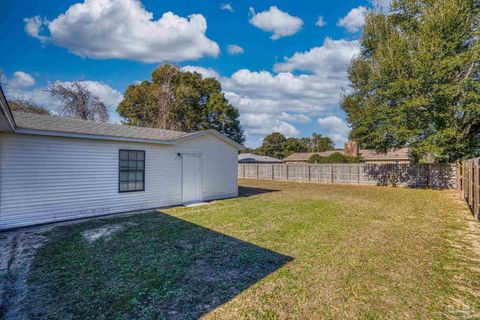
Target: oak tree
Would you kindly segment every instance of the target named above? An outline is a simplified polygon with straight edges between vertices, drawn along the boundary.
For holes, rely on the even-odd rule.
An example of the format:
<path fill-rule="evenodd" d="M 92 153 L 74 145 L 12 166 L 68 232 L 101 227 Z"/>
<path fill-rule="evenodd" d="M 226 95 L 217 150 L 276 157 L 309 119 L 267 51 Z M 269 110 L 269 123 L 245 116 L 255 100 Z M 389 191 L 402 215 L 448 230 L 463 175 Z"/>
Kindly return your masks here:
<path fill-rule="evenodd" d="M 229 103 L 223 94 L 220 82 L 214 78 L 203 78 L 199 73 L 182 71 L 179 67 L 165 64 L 152 71 L 152 80 L 145 80 L 138 84 L 131 84 L 124 93 L 124 98 L 117 109 L 125 124 L 132 125 L 190 132 L 209 129 L 214 129 L 240 143 L 245 141 L 244 133 L 240 125 L 238 109 Z"/>
<path fill-rule="evenodd" d="M 480 65 L 479 2 L 474 0 L 394 0 L 389 12 L 372 11 L 367 16 L 361 42 L 361 53 L 353 60 L 348 73 L 353 89 L 343 97 L 342 106 L 352 127 L 350 138 L 360 143 L 362 147 L 385 151 L 391 148 L 410 147 L 412 156 L 418 159 L 427 154 L 432 154 L 442 161 L 451 161 L 480 155 Z"/>

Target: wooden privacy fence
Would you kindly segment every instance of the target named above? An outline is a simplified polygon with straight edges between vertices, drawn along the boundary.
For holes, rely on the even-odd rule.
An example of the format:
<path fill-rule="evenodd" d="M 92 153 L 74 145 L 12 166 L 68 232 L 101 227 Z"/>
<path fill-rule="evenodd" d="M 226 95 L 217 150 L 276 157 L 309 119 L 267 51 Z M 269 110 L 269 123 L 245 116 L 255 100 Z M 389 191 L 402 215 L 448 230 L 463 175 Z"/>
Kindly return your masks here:
<path fill-rule="evenodd" d="M 468 159 L 470 160 L 461 161 L 459 167 L 459 179 L 458 186 L 464 199 L 472 211 L 473 214 L 477 219 L 480 218 L 479 197 L 480 192 L 479 165 L 480 158 Z"/>
<path fill-rule="evenodd" d="M 388 185 L 415 187 L 448 188 L 457 188 L 458 180 L 457 173 L 458 169 L 458 165 L 442 164 L 427 164 L 421 165 L 399 164 L 371 164 L 362 163 L 358 164 L 292 164 L 288 165 L 284 164 L 238 164 L 238 177 L 251 179 L 297 181 L 328 183 L 349 184 Z"/>

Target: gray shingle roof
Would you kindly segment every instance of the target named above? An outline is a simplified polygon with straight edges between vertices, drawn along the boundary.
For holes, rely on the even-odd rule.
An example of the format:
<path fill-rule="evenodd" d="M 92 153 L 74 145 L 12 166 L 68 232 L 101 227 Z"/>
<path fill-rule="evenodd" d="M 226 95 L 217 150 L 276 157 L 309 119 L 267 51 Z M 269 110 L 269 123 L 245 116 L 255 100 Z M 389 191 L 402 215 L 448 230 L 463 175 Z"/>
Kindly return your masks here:
<path fill-rule="evenodd" d="M 188 136 L 191 134 L 183 132 L 167 130 L 132 126 L 122 125 L 109 123 L 90 121 L 64 117 L 48 115 L 42 115 L 18 112 L 13 112 L 14 119 L 18 128 L 47 131 L 106 136 L 124 138 L 128 138 L 152 140 L 169 141 Z"/>
<path fill-rule="evenodd" d="M 337 149 L 333 150 L 330 150 L 321 152 L 311 153 L 294 153 L 284 159 L 284 161 L 308 161 L 312 155 L 317 154 L 322 157 L 327 157 L 333 154 L 334 153 L 339 153 L 344 154 L 344 150 L 342 149 Z"/>
<path fill-rule="evenodd" d="M 365 160 L 409 160 L 409 148 L 402 148 L 398 149 L 395 149 L 389 150 L 385 153 L 379 153 L 374 150 L 362 149 L 360 151 L 360 156 Z"/>
<path fill-rule="evenodd" d="M 282 163 L 282 160 L 277 159 L 272 157 L 266 156 L 257 155 L 249 153 L 238 154 L 238 161 L 241 163 L 253 163 L 257 162 L 268 163 Z"/>

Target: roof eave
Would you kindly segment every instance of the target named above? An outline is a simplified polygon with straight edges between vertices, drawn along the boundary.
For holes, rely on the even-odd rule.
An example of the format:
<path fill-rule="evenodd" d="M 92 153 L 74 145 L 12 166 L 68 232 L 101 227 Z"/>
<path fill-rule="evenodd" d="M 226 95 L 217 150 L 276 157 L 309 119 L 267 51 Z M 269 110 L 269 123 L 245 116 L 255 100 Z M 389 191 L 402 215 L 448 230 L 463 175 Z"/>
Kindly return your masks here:
<path fill-rule="evenodd" d="M 16 128 L 15 120 L 6 100 L 2 87 L 0 85 L 0 112 L 2 113 L 3 117 L 7 123 L 8 126 L 10 130 L 7 132 L 15 132 Z"/>

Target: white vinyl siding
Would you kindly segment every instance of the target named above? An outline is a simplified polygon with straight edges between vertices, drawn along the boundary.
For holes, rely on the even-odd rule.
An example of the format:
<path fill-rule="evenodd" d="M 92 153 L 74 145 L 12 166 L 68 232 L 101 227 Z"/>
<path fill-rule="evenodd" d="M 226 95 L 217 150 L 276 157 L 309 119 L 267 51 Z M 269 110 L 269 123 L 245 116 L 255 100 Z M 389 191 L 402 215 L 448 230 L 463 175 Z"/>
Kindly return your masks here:
<path fill-rule="evenodd" d="M 237 173 L 238 169 L 238 150 L 231 145 L 220 140 L 212 135 L 207 135 L 186 141 L 181 144 L 181 152 L 185 152 L 198 150 L 201 154 L 202 172 L 202 194 L 203 200 L 208 200 L 231 197 L 234 197 L 238 195 Z"/>
<path fill-rule="evenodd" d="M 2 134 L 0 144 L 1 159 L 0 176 L 0 229 L 92 216 L 169 206 L 181 203 L 181 160 L 176 153 L 183 152 L 195 152 L 202 155 L 202 180 L 203 200 L 237 196 L 237 149 L 212 135 L 207 135 L 186 141 L 176 146 L 167 146 L 139 143 L 128 143 L 96 140 L 11 134 Z M 141 150 L 145 151 L 145 191 L 119 193 L 119 149 Z"/>

